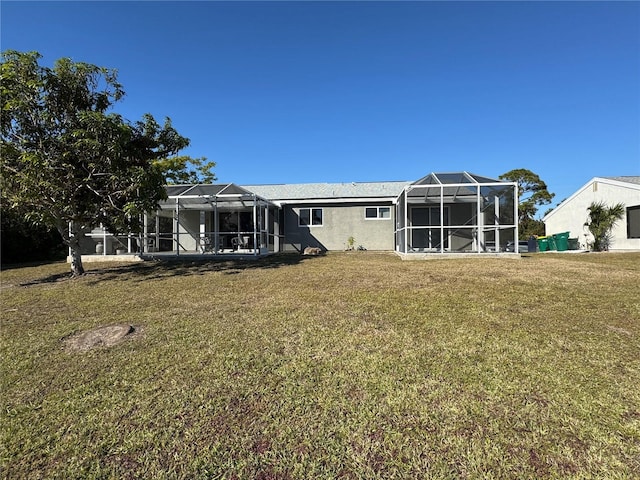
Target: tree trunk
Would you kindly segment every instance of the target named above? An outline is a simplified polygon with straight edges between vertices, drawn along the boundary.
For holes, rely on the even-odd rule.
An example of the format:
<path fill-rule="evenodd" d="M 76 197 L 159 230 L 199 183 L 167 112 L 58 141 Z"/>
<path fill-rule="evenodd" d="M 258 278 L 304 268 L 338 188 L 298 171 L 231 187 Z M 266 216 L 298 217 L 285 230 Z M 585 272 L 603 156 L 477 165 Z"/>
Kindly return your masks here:
<path fill-rule="evenodd" d="M 76 231 L 76 229 L 72 227 L 71 232 L 66 224 L 58 224 L 57 228 L 62 238 L 65 245 L 68 246 L 71 252 L 71 272 L 74 277 L 83 275 L 85 272 L 82 262 L 80 246 L 80 238 L 81 232 Z"/>
<path fill-rule="evenodd" d="M 82 262 L 81 254 L 78 248 L 71 247 L 71 269 L 73 277 L 82 275 L 85 273 L 84 268 Z"/>

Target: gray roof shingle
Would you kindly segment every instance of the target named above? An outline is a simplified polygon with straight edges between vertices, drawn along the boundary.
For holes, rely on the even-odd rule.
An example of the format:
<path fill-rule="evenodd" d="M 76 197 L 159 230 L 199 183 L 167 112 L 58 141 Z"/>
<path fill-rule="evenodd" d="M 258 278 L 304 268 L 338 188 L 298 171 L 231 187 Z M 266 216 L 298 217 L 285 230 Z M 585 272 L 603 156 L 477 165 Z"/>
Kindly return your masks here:
<path fill-rule="evenodd" d="M 268 200 L 299 200 L 322 199 L 363 198 L 375 198 L 386 197 L 395 199 L 410 182 L 406 181 L 390 181 L 388 182 L 363 182 L 341 183 L 318 183 L 296 184 L 256 185 L 243 185 L 244 188 Z"/>
<path fill-rule="evenodd" d="M 611 176 L 609 177 L 601 177 L 611 180 L 628 183 L 636 184 L 640 185 L 640 176 Z"/>

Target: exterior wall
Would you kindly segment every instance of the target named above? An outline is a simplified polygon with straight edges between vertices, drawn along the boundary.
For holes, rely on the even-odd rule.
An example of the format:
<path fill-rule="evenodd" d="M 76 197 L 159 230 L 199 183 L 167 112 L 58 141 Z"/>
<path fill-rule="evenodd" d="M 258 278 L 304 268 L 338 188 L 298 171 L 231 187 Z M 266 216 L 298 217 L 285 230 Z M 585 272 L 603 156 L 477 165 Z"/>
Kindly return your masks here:
<path fill-rule="evenodd" d="M 592 241 L 592 236 L 584 225 L 588 217 L 587 207 L 593 202 L 598 202 L 602 201 L 609 205 L 621 202 L 627 207 L 640 205 L 640 189 L 609 184 L 596 179 L 585 186 L 569 199 L 559 206 L 544 219 L 546 235 L 570 231 L 569 238 L 579 238 L 580 248 L 587 248 L 587 244 Z M 613 238 L 610 250 L 640 250 L 640 239 L 627 239 L 627 221 L 626 213 L 624 217 L 616 224 L 612 232 Z"/>
<path fill-rule="evenodd" d="M 200 229 L 200 214 L 199 210 L 180 210 L 178 228 L 179 235 L 180 251 L 196 251 L 198 248 L 198 241 Z"/>
<path fill-rule="evenodd" d="M 355 247 L 361 245 L 368 250 L 381 251 L 392 251 L 394 247 L 394 236 L 395 214 L 394 207 L 391 202 L 376 203 L 338 204 L 318 204 L 288 205 L 284 206 L 284 251 L 302 251 L 307 247 L 318 247 L 324 250 L 346 250 L 348 237 L 355 237 Z M 323 226 L 299 226 L 299 212 L 301 208 L 323 208 Z M 390 219 L 365 219 L 365 207 L 388 207 L 390 211 Z"/>

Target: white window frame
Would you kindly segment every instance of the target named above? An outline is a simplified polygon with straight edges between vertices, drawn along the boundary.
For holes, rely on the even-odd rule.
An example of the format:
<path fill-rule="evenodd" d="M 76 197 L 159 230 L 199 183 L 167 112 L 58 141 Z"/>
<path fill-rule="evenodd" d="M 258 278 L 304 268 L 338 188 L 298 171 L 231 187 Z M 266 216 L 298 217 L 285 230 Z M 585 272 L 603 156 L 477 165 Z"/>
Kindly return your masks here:
<path fill-rule="evenodd" d="M 364 216 L 365 220 L 379 221 L 380 220 L 386 221 L 391 220 L 391 207 L 389 206 L 366 206 L 368 207 L 364 207 Z M 376 209 L 376 217 L 367 217 L 367 210 L 370 209 Z M 387 217 L 382 217 L 380 211 L 381 213 L 381 209 L 385 209 L 389 211 L 389 216 Z"/>
<path fill-rule="evenodd" d="M 322 227 L 324 224 L 324 213 L 323 208 L 306 207 L 304 208 L 300 208 L 298 214 L 298 227 L 306 227 L 313 228 Z M 302 216 L 301 214 L 303 210 L 308 210 L 309 212 L 310 223 L 308 224 L 302 222 Z M 321 220 L 321 224 L 313 224 L 313 218 L 314 220 L 313 211 L 320 211 Z"/>

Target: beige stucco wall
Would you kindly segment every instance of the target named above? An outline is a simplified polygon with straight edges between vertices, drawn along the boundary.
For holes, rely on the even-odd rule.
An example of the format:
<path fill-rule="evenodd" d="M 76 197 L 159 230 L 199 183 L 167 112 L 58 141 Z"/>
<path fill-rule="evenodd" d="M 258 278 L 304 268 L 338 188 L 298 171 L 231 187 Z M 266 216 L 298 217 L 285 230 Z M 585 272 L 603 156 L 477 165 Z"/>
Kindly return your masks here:
<path fill-rule="evenodd" d="M 181 247 L 181 251 L 196 251 L 198 248 L 198 241 L 200 229 L 200 212 L 197 210 L 180 210 L 179 223 L 178 229 L 179 233 L 179 240 Z"/>
<path fill-rule="evenodd" d="M 569 231 L 571 238 L 579 238 L 580 248 L 586 248 L 587 242 L 592 241 L 592 236 L 584 225 L 588 217 L 587 207 L 593 202 L 604 201 L 608 206 L 621 202 L 627 207 L 640 205 L 640 189 L 605 183 L 596 179 L 585 186 L 572 197 L 564 202 L 548 215 L 544 220 L 547 235 Z M 609 250 L 640 250 L 640 239 L 627 239 L 627 220 L 625 212 L 625 217 L 617 223 L 613 230 L 613 240 Z"/>
<path fill-rule="evenodd" d="M 293 205 L 285 207 L 285 251 L 302 251 L 306 246 L 319 247 L 325 250 L 346 250 L 348 238 L 352 236 L 355 238 L 355 247 L 362 246 L 368 250 L 381 251 L 394 250 L 394 233 L 395 215 L 394 206 L 389 203 L 382 203 L 368 204 L 363 203 L 354 205 L 329 204 L 321 205 Z M 298 215 L 301 208 L 323 208 L 323 226 L 298 226 Z M 391 211 L 391 219 L 365 219 L 365 207 L 389 207 Z"/>

